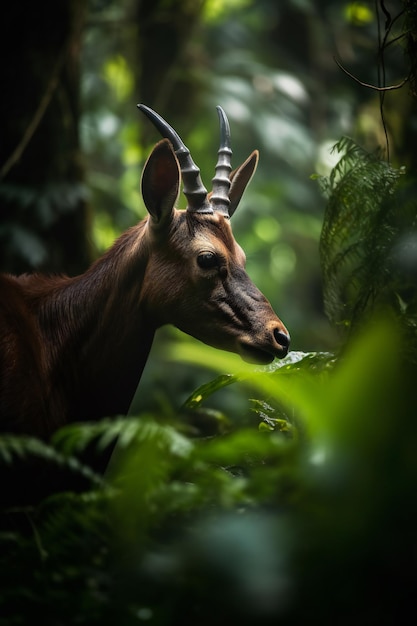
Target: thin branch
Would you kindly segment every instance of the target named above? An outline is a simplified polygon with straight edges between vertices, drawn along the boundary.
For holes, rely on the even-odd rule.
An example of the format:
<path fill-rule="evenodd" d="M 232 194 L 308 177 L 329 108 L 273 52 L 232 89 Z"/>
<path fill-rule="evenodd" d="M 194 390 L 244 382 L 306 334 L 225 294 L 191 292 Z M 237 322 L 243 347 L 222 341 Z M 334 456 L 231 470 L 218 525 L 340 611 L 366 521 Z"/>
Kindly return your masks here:
<path fill-rule="evenodd" d="M 356 77 L 345 68 L 335 55 L 333 58 L 335 62 L 342 71 L 352 79 L 359 84 L 364 87 L 369 88 L 376 91 L 382 92 L 396 90 L 401 88 L 410 80 L 410 76 L 405 77 L 401 82 L 395 85 L 380 87 L 362 81 Z"/>
<path fill-rule="evenodd" d="M 380 0 L 379 4 L 380 4 L 382 10 L 386 18 L 385 27 L 386 31 L 388 32 L 392 22 L 391 16 L 389 12 L 386 8 L 384 2 L 384 0 Z"/>
<path fill-rule="evenodd" d="M 386 17 L 385 26 L 385 35 L 381 44 L 381 35 L 380 16 L 378 6 L 378 0 L 375 0 L 375 7 L 377 16 L 378 36 L 378 42 L 379 46 L 378 53 L 379 60 L 377 67 L 378 85 L 385 87 L 386 85 L 386 77 L 384 53 L 386 44 L 392 24 L 391 16 L 385 8 L 383 0 L 379 0 L 379 4 Z M 386 92 L 384 91 L 379 91 L 379 103 L 380 115 L 386 142 L 387 157 L 387 161 L 390 162 L 390 148 L 388 131 L 386 123 L 384 108 L 384 104 Z"/>
<path fill-rule="evenodd" d="M 407 29 L 402 33 L 394 37 L 385 43 L 385 48 L 387 48 L 392 45 L 396 43 L 400 40 L 406 37 L 411 34 L 412 30 L 411 29 Z"/>

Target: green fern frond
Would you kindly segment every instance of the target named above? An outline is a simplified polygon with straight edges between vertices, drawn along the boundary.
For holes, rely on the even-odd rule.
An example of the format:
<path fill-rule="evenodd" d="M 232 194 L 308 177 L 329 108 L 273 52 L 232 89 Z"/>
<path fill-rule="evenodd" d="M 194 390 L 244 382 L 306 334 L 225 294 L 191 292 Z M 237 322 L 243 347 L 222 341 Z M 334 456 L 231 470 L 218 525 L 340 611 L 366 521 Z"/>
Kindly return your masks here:
<path fill-rule="evenodd" d="M 151 416 L 141 416 L 140 418 L 134 417 L 122 417 L 102 420 L 95 423 L 71 424 L 61 429 L 54 435 L 53 440 L 54 445 L 65 454 L 80 454 L 86 451 L 89 446 L 94 445 L 100 452 L 117 443 L 119 449 L 127 448 L 133 444 L 145 443 L 151 441 L 156 441 L 161 448 L 165 448 L 175 454 L 180 454 L 187 446 L 188 440 L 167 424 L 160 424 Z"/>
<path fill-rule="evenodd" d="M 415 200 L 412 207 L 406 207 L 399 191 L 399 184 L 403 169 L 395 169 L 377 154 L 370 154 L 356 144 L 351 139 L 344 137 L 336 145 L 334 149 L 343 155 L 328 177 L 320 178 L 320 186 L 328 197 L 320 243 L 320 255 L 323 274 L 325 311 L 332 323 L 350 327 L 378 302 L 393 305 L 395 296 L 399 271 L 391 262 L 393 251 L 407 231 L 413 227 L 412 216 L 415 212 Z"/>
<path fill-rule="evenodd" d="M 54 558 L 65 556 L 67 561 L 76 547 L 78 552 L 91 549 L 91 542 L 97 543 L 99 537 L 103 540 L 109 534 L 108 509 L 108 502 L 112 495 L 111 489 L 97 489 L 82 493 L 67 492 L 55 494 L 43 501 L 37 512 L 38 530 L 47 553 L 51 554 L 50 546 L 54 546 Z M 84 540 L 89 537 L 90 549 Z"/>
<path fill-rule="evenodd" d="M 90 484 L 101 485 L 102 481 L 101 477 L 94 472 L 91 468 L 79 461 L 76 457 L 65 455 L 58 451 L 53 446 L 35 438 L 13 435 L 2 435 L 0 438 L 0 470 L 4 472 L 21 469 L 23 467 L 31 467 L 32 463 L 42 463 L 42 467 L 49 467 L 67 471 L 71 474 L 77 475 L 87 479 Z"/>

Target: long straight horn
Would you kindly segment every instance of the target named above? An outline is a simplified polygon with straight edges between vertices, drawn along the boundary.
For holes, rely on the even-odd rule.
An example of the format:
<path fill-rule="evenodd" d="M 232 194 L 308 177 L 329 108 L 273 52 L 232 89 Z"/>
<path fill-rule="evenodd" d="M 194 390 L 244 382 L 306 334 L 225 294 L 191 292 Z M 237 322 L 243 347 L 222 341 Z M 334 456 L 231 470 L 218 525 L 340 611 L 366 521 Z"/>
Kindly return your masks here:
<path fill-rule="evenodd" d="M 218 159 L 215 171 L 215 175 L 212 181 L 213 185 L 212 194 L 210 200 L 213 206 L 214 211 L 220 213 L 225 217 L 229 218 L 229 207 L 230 201 L 229 196 L 229 192 L 231 184 L 229 177 L 232 168 L 231 163 L 232 151 L 230 147 L 230 126 L 226 114 L 220 106 L 216 106 L 219 117 L 220 127 L 220 146 L 218 152 Z"/>
<path fill-rule="evenodd" d="M 207 191 L 202 182 L 199 169 L 194 162 L 188 149 L 174 129 L 158 114 L 150 108 L 143 104 L 137 104 L 138 108 L 148 117 L 163 137 L 169 139 L 172 144 L 180 165 L 183 183 L 183 191 L 188 201 L 187 210 L 200 213 L 214 213 L 207 198 Z"/>

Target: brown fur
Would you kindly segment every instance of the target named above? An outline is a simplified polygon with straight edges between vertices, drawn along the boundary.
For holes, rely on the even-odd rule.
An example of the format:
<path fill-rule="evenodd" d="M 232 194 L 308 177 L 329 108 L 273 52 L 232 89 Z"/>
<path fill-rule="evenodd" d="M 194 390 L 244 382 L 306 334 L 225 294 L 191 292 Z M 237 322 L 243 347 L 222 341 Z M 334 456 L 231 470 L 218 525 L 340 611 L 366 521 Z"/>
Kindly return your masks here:
<path fill-rule="evenodd" d="M 155 331 L 162 324 L 171 323 L 208 344 L 238 353 L 256 362 L 267 362 L 286 353 L 288 346 L 286 330 L 266 299 L 252 283 L 244 270 L 245 258 L 243 252 L 234 240 L 228 219 L 217 213 L 203 214 L 175 210 L 174 206 L 180 183 L 179 165 L 168 141 L 162 141 L 155 147 L 144 169 L 142 189 L 149 216 L 136 226 L 124 233 L 106 253 L 83 274 L 77 277 L 49 277 L 38 275 L 0 276 L 0 431 L 27 433 L 47 438 L 59 427 L 69 422 L 127 413 L 149 353 Z M 243 173 L 237 170 L 239 186 L 234 193 L 239 198 L 253 171 L 247 160 Z M 215 254 L 218 264 L 210 270 L 199 267 L 198 256 L 208 250 Z"/>

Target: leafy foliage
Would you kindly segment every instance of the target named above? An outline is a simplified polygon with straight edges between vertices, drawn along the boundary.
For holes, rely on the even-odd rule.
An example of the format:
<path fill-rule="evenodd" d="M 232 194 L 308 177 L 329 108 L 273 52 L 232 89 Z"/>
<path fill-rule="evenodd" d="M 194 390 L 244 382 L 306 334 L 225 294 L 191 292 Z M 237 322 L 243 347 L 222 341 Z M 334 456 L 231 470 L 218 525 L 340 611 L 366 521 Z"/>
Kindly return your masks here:
<path fill-rule="evenodd" d="M 417 293 L 415 287 L 415 273 L 412 268 L 416 257 L 416 204 L 413 184 L 406 180 L 402 185 L 400 179 L 404 171 L 393 168 L 377 154 L 370 154 L 349 138 L 344 138 L 334 147 L 342 156 L 328 177 L 320 177 L 320 184 L 328 198 L 320 245 L 321 261 L 324 279 L 324 296 L 326 312 L 333 323 L 349 327 L 354 326 L 377 306 L 385 305 L 393 308 L 414 324 L 417 301 Z"/>
<path fill-rule="evenodd" d="M 1 516 L 1 611 L 10 624 L 24 623 L 29 617 L 44 624 L 112 624 L 116 619 L 125 625 L 148 621 L 159 625 L 183 623 L 192 619 L 202 624 L 234 622 L 264 624 L 280 619 L 283 623 L 335 623 L 341 617 L 361 623 L 360 615 L 367 614 L 366 624 L 378 624 L 386 617 L 400 620 L 399 597 L 404 611 L 410 609 L 407 572 L 413 561 L 408 545 L 413 541 L 416 509 L 411 492 L 417 476 L 411 451 L 417 443 L 417 433 L 413 416 L 413 369 L 405 377 L 399 353 L 384 359 L 386 333 L 396 334 L 392 319 L 378 322 L 352 346 L 342 361 L 330 355 L 299 355 L 278 367 L 230 378 L 222 376 L 196 391 L 186 405 L 204 412 L 215 394 L 221 393 L 226 382 L 247 389 L 248 399 L 256 399 L 252 423 L 223 425 L 218 435 L 198 436 L 181 420 L 172 421 L 154 414 L 92 425 L 72 425 L 57 433 L 46 454 L 51 472 L 55 457 L 91 452 L 91 446 L 105 449 L 117 440 L 115 451 L 104 479 L 80 490 L 60 491 L 30 506 L 4 503 Z"/>
<path fill-rule="evenodd" d="M 42 267 L 48 259 L 48 251 L 45 244 L 46 232 L 58 224 L 61 219 L 69 217 L 78 210 L 81 204 L 86 202 L 88 193 L 85 185 L 78 183 L 52 183 L 36 187 L 22 184 L 2 183 L 0 187 L 0 202 L 3 206 L 2 219 L 0 226 L 0 239 L 2 246 L 2 256 L 3 268 L 13 267 L 9 260 L 16 256 L 16 269 L 20 267 L 19 262 L 25 269 Z"/>

